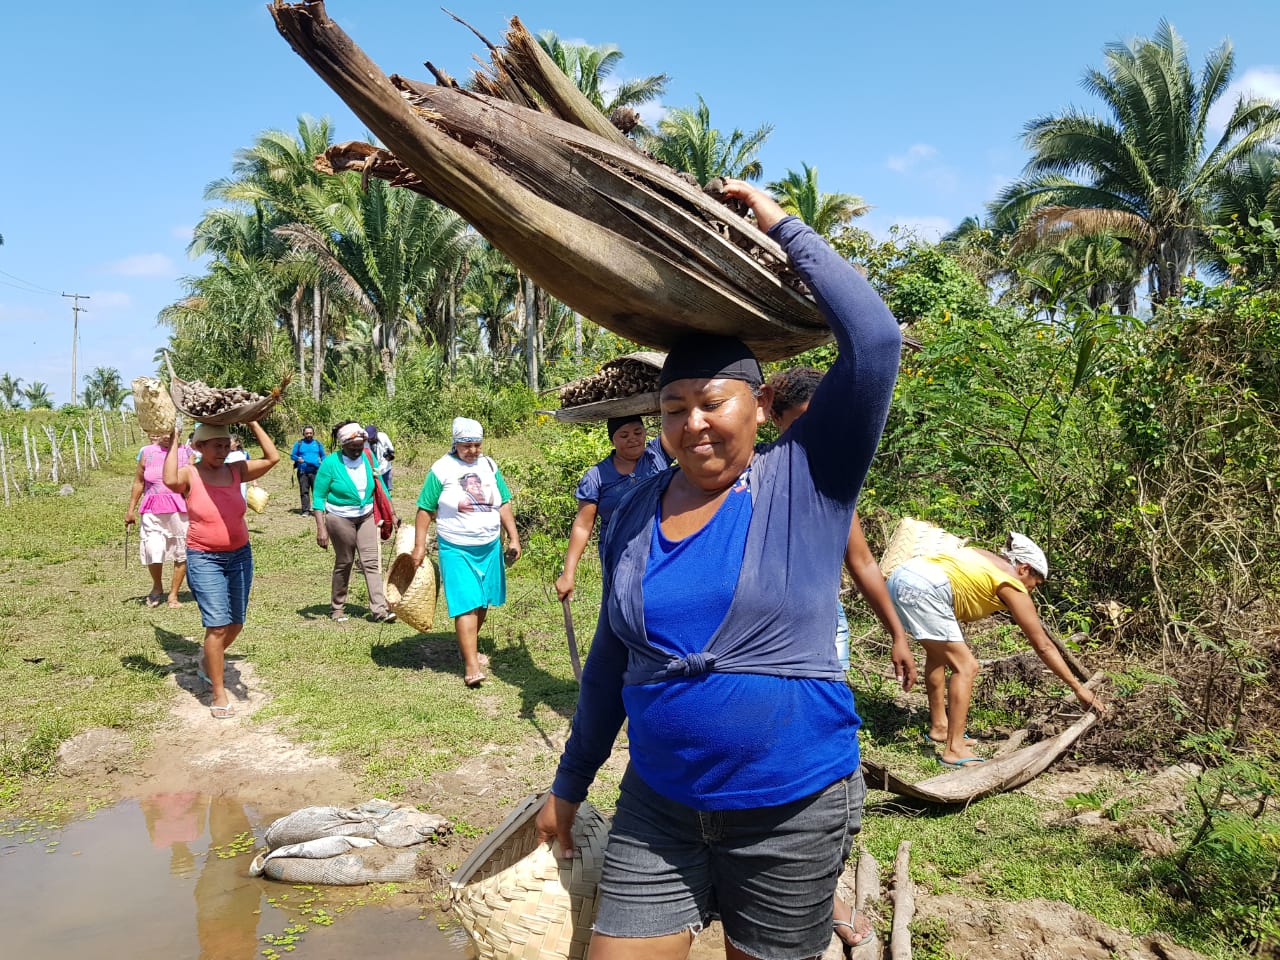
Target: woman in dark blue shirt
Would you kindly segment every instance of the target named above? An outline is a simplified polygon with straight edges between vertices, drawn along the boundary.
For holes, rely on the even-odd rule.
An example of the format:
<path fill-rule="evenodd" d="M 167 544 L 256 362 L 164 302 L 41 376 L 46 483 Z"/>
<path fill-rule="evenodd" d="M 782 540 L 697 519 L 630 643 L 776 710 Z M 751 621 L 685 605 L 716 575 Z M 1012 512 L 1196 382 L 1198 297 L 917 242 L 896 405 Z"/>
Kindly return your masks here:
<path fill-rule="evenodd" d="M 855 704 L 831 642 L 836 626 L 834 597 L 857 496 L 882 431 L 896 376 L 901 339 L 897 323 L 870 286 L 809 227 L 784 213 L 770 196 L 741 181 L 728 181 L 725 193 L 750 205 L 759 226 L 781 246 L 812 292 L 838 343 L 839 357 L 813 396 L 807 414 L 773 444 L 755 452 L 755 435 L 772 402 L 755 357 L 738 338 L 695 334 L 672 346 L 659 379 L 663 440 L 680 465 L 641 482 L 618 504 L 602 547 L 604 595 L 571 732 L 537 828 L 572 855 L 571 826 L 578 807 L 626 719 L 631 753 L 607 847 L 590 960 L 683 960 L 695 934 L 714 916 L 723 921 L 728 959 L 800 960 L 821 954 L 832 936 L 832 896 L 860 820 L 865 789 L 860 772 Z"/>
<path fill-rule="evenodd" d="M 560 601 L 573 597 L 576 570 L 598 517 L 600 523 L 599 542 L 603 543 L 609 520 L 621 499 L 638 481 L 666 469 L 669 460 L 662 449 L 660 437 L 650 442 L 640 414 L 607 419 L 607 431 L 615 452 L 589 469 L 582 478 L 575 494 L 579 507 L 572 525 L 564 568 L 555 582 L 555 588 Z"/>

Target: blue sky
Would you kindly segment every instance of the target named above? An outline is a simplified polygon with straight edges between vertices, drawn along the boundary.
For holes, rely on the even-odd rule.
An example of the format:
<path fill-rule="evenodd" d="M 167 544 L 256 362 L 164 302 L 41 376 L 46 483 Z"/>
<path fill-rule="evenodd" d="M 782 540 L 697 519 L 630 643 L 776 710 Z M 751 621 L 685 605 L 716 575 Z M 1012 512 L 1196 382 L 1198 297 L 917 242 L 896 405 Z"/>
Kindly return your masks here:
<path fill-rule="evenodd" d="M 1033 116 L 1094 103 L 1078 84 L 1084 69 L 1101 64 L 1103 44 L 1151 34 L 1161 16 L 1170 19 L 1188 42 L 1195 65 L 1225 37 L 1236 47 L 1237 84 L 1280 100 L 1280 5 L 1273 0 L 1214 3 L 1080 0 L 1070 5 L 993 2 L 959 6 L 930 0 L 899 4 L 814 0 L 807 4 L 647 2 L 635 4 L 458 0 L 449 7 L 495 42 L 514 13 L 533 31 L 553 30 L 566 40 L 617 44 L 625 54 L 619 76 L 672 75 L 665 104 L 690 107 L 701 93 L 721 130 L 775 124 L 762 155 L 767 181 L 805 162 L 818 168 L 823 190 L 859 193 L 875 206 L 863 224 L 881 234 L 894 222 L 914 226 L 929 237 L 975 212 L 1023 166 L 1020 129 Z M 363 139 L 363 127 L 279 37 L 262 0 L 135 0 L 119 4 L 66 0 L 55 3 L 10 3 L 0 19 L 0 114 L 6 134 L 0 164 L 0 372 L 48 384 L 58 404 L 70 400 L 71 302 L 60 293 L 88 294 L 80 325 L 79 374 L 99 365 L 118 367 L 126 380 L 152 371 L 153 352 L 166 341 L 155 315 L 182 294 L 181 277 L 201 271 L 184 253 L 208 183 L 229 173 L 234 153 L 268 128 L 293 129 L 300 114 L 332 118 L 338 139 Z M 328 12 L 384 70 L 429 79 L 423 59 L 464 77 L 482 44 L 432 3 L 419 0 L 329 0 Z"/>

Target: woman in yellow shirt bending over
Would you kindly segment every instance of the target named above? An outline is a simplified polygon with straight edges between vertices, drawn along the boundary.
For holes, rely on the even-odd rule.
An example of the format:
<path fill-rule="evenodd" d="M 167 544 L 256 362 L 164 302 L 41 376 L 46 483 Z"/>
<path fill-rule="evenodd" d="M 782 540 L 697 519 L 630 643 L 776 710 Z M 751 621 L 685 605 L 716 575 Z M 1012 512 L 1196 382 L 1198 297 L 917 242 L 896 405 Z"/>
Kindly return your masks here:
<path fill-rule="evenodd" d="M 907 561 L 893 571 L 887 585 L 895 609 L 907 632 L 926 648 L 925 679 L 930 711 L 929 739 L 944 746 L 939 758 L 944 765 L 958 767 L 985 762 L 975 754 L 964 734 L 973 683 L 980 668 L 958 624 L 979 620 L 1001 609 L 1007 610 L 1026 636 L 1039 657 L 1074 693 L 1083 704 L 1105 712 L 1104 704 L 1074 676 L 1043 628 L 1029 592 L 1045 581 L 1049 571 L 1044 552 L 1026 536 L 1014 532 L 1001 555 L 972 546 Z"/>

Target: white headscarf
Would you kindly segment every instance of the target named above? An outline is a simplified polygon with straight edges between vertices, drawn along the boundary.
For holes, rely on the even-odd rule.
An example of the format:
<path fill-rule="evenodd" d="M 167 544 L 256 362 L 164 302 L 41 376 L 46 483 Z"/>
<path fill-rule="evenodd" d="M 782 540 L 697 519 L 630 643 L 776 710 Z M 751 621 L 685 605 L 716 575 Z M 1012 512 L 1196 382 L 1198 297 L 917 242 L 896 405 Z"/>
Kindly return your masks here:
<path fill-rule="evenodd" d="M 454 444 L 476 442 L 483 440 L 483 427 L 478 421 L 463 417 L 455 417 L 452 423 L 452 440 Z"/>
<path fill-rule="evenodd" d="M 1008 541 L 1002 554 L 1014 564 L 1026 564 L 1043 578 L 1048 579 L 1048 566 L 1046 556 L 1039 546 L 1029 538 L 1020 533 L 1011 531 L 1008 536 Z"/>
<path fill-rule="evenodd" d="M 345 424 L 337 431 L 337 440 L 339 445 L 343 445 L 356 437 L 365 438 L 365 430 L 357 423 L 351 423 Z"/>

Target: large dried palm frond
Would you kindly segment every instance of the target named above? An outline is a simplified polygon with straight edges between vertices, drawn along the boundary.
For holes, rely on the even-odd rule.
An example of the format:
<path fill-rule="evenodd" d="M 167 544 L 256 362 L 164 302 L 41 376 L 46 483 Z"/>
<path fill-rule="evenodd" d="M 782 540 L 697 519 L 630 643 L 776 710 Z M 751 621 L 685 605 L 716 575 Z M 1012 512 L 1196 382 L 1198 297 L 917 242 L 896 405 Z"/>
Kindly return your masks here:
<path fill-rule="evenodd" d="M 1154 231 L 1145 219 L 1131 212 L 1113 209 L 1056 205 L 1045 205 L 1035 209 L 1026 215 L 1014 236 L 1010 249 L 1013 254 L 1055 244 L 1070 238 L 1103 234 L 1129 238 L 1139 249 L 1149 249 L 1155 242 Z"/>
<path fill-rule="evenodd" d="M 386 146 L 346 143 L 327 150 L 320 168 L 336 173 L 353 170 L 417 191 L 455 210 L 549 293 L 597 323 L 636 342 L 664 348 L 692 330 L 741 336 L 763 360 L 790 356 L 829 340 L 829 329 L 808 293 L 794 281 L 782 249 L 745 219 L 641 152 L 617 130 L 610 134 L 592 119 L 590 102 L 564 76 L 519 21 L 513 18 L 502 49 L 491 44 L 493 90 L 520 89 L 524 105 L 459 88 L 439 70 L 437 86 L 385 75 L 327 15 L 322 0 L 275 1 L 270 9 L 282 35 Z"/>

